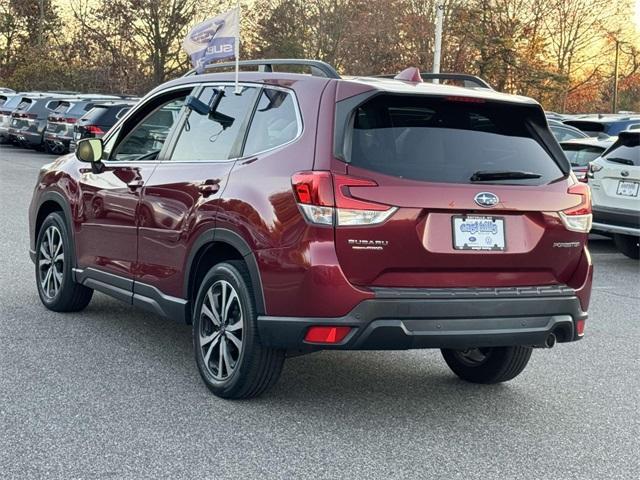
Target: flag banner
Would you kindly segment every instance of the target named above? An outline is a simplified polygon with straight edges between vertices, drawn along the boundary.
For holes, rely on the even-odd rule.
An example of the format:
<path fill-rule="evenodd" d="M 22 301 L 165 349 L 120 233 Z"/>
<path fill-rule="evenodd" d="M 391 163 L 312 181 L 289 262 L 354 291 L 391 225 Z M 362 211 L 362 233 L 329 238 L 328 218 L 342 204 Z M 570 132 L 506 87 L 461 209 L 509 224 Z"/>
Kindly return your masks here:
<path fill-rule="evenodd" d="M 225 13 L 204 21 L 194 27 L 188 34 L 183 43 L 183 48 L 190 57 L 192 64 L 197 70 L 201 70 L 209 63 L 213 61 L 234 58 L 236 55 L 236 41 L 239 41 L 238 37 L 239 29 L 239 8 L 234 8 Z"/>

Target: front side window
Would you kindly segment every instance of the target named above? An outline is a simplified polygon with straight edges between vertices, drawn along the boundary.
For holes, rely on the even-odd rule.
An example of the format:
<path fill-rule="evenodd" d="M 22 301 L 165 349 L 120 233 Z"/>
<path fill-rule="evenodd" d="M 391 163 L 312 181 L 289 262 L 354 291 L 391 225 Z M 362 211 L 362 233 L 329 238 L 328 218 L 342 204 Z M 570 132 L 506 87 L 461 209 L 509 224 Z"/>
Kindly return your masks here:
<path fill-rule="evenodd" d="M 293 96 L 285 91 L 267 88 L 261 93 L 259 102 L 250 127 L 244 152 L 245 156 L 250 155 L 282 145 L 294 139 L 299 134 L 299 124 L 296 113 Z"/>
<path fill-rule="evenodd" d="M 150 113 L 139 123 L 131 129 L 124 139 L 116 146 L 110 157 L 111 160 L 120 161 L 155 160 L 162 149 L 171 129 L 178 119 L 180 112 L 185 100 L 184 96 L 167 101 L 156 108 Z"/>
<path fill-rule="evenodd" d="M 171 160 L 178 161 L 223 161 L 239 155 L 247 120 L 253 109 L 258 89 L 251 87 L 242 87 L 242 94 L 236 95 L 233 87 L 226 87 L 222 89 L 223 95 L 214 114 L 199 113 L 194 110 L 189 110 L 185 121 L 171 156 Z M 206 87 L 198 98 L 204 104 L 209 105 L 220 90 L 220 87 Z"/>

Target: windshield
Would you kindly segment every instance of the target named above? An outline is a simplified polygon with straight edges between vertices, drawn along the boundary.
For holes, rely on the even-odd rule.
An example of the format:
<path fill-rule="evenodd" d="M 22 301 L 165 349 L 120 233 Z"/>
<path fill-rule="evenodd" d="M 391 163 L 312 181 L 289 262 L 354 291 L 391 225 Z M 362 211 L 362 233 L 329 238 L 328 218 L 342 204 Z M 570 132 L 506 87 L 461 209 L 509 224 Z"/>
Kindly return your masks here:
<path fill-rule="evenodd" d="M 399 177 L 424 181 L 454 183 L 469 183 L 476 172 L 528 172 L 536 174 L 536 178 L 502 178 L 494 181 L 526 185 L 536 185 L 548 183 L 563 176 L 561 169 L 535 136 L 522 110 L 510 105 L 475 100 L 471 102 L 451 101 L 445 98 L 387 95 L 380 95 L 357 109 L 353 122 L 350 162 L 356 166 Z"/>

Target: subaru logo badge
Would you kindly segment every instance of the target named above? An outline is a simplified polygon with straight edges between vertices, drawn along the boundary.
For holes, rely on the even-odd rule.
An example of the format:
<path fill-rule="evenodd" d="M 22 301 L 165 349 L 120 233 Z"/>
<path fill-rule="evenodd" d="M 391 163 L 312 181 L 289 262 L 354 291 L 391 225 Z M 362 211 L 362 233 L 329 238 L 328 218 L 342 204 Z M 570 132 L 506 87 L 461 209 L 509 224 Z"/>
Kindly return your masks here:
<path fill-rule="evenodd" d="M 622 172 L 621 170 L 621 176 L 625 177 L 629 176 L 629 172 L 627 170 L 623 170 Z"/>
<path fill-rule="evenodd" d="M 491 207 L 495 206 L 499 202 L 499 198 L 494 194 L 490 192 L 479 192 L 474 198 L 475 202 L 480 206 L 485 207 Z"/>

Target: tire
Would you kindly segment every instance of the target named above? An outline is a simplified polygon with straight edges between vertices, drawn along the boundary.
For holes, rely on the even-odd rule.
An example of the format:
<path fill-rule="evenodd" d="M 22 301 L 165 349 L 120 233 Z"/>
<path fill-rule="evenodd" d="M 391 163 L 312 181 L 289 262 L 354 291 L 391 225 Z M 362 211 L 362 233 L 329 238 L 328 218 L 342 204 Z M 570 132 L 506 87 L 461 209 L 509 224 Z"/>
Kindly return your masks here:
<path fill-rule="evenodd" d="M 522 372 L 528 363 L 532 352 L 532 347 L 516 346 L 509 347 L 494 347 L 460 350 L 442 349 L 442 354 L 447 364 L 454 373 L 462 379 L 473 383 L 490 384 L 505 382 L 514 378 Z"/>
<path fill-rule="evenodd" d="M 628 257 L 636 260 L 640 259 L 640 238 L 635 236 L 619 234 L 614 234 L 614 242 L 617 249 L 622 253 Z"/>
<path fill-rule="evenodd" d="M 73 254 L 65 220 L 59 212 L 53 212 L 46 217 L 40 229 L 36 243 L 36 260 L 35 269 L 37 289 L 41 300 L 45 307 L 56 312 L 73 312 L 83 310 L 89 303 L 93 294 L 93 290 L 75 282 L 72 277 L 72 264 Z"/>
<path fill-rule="evenodd" d="M 275 384 L 282 370 L 285 354 L 284 350 L 268 348 L 262 345 L 259 338 L 257 326 L 257 316 L 254 302 L 253 289 L 246 265 L 241 261 L 230 261 L 213 266 L 201 282 L 193 314 L 193 339 L 196 361 L 201 377 L 210 391 L 220 398 L 239 399 L 257 397 Z M 226 298 L 228 314 L 224 316 L 223 298 Z"/>

